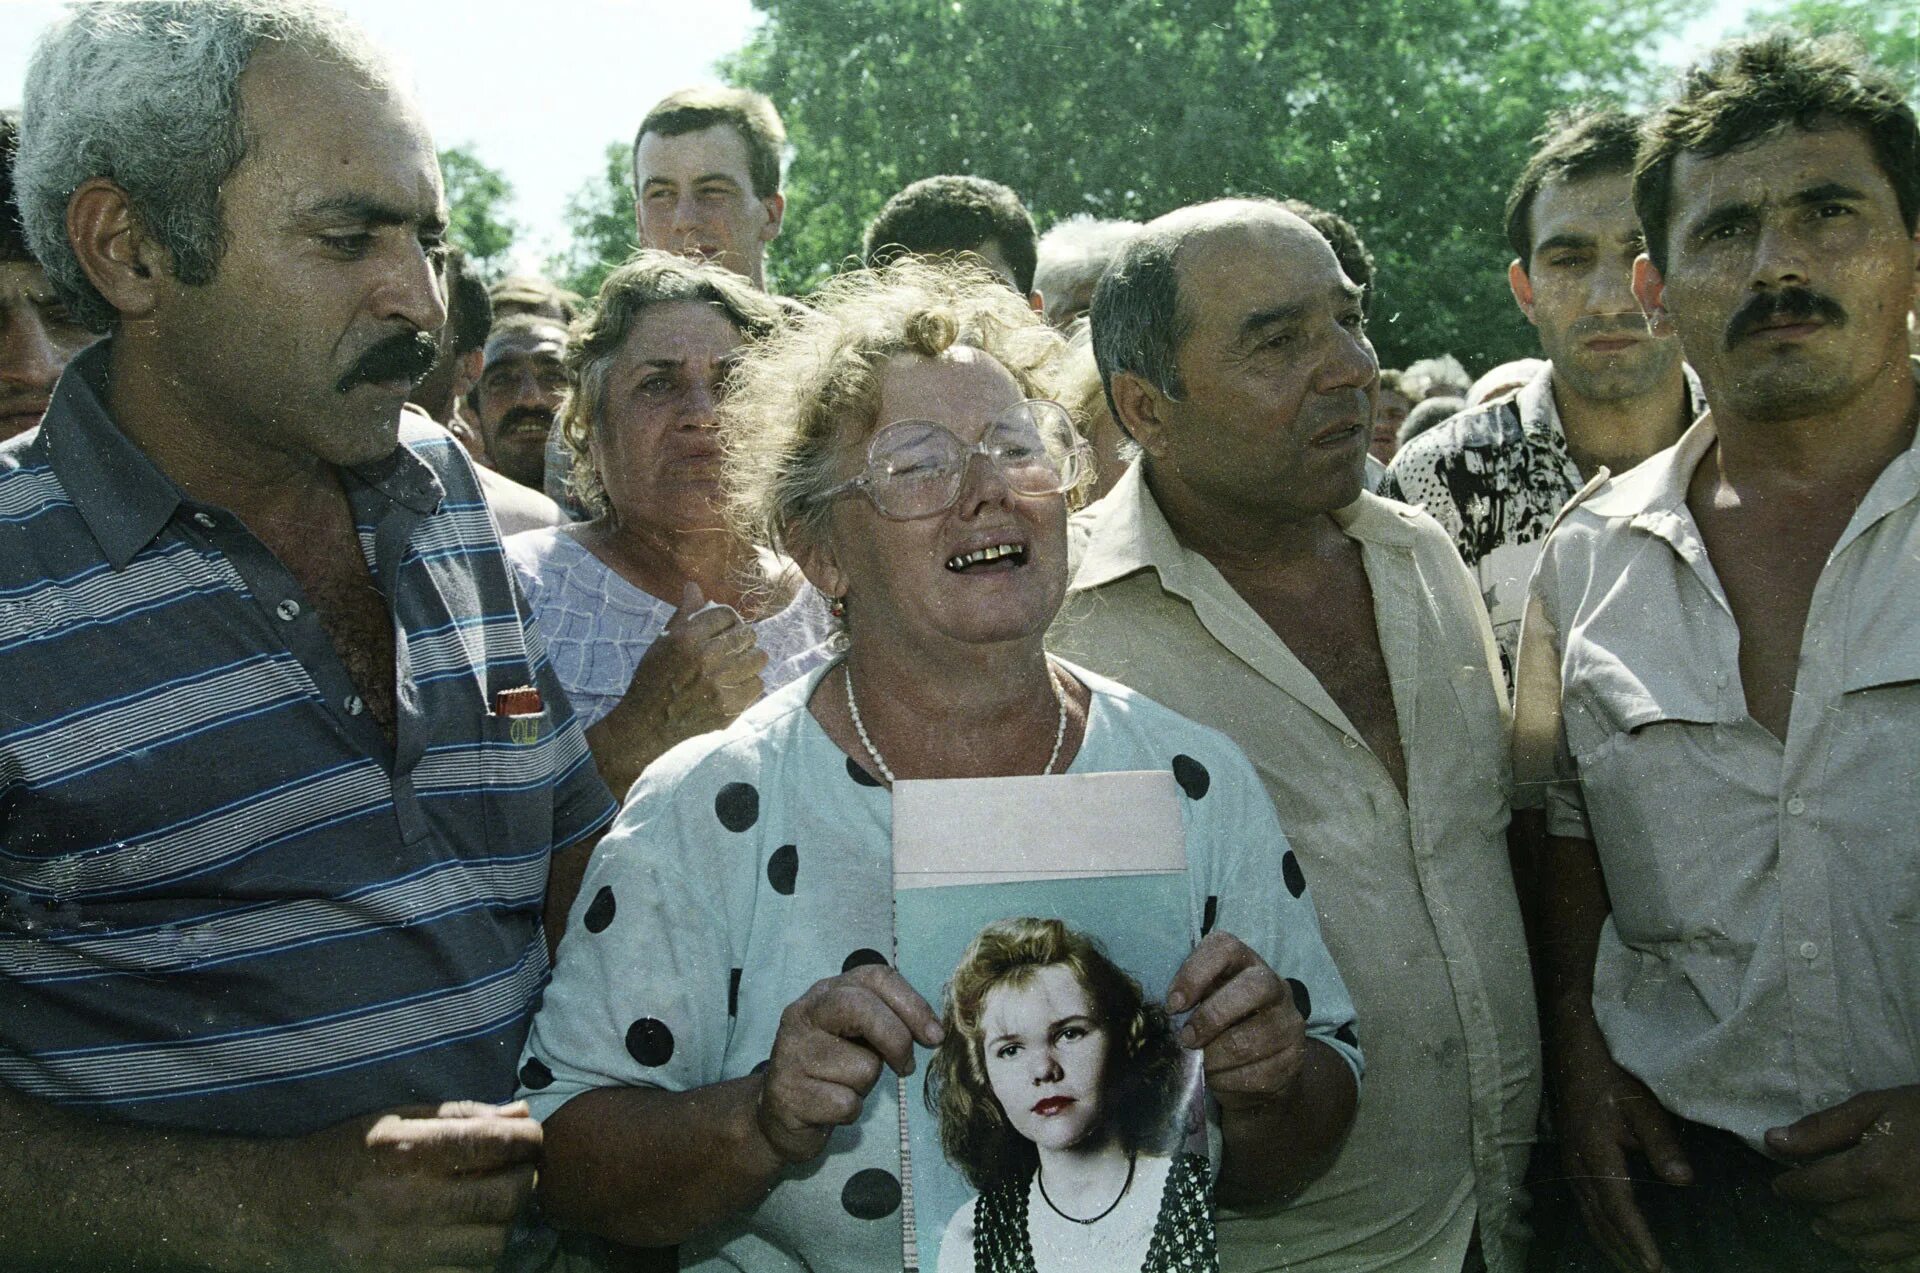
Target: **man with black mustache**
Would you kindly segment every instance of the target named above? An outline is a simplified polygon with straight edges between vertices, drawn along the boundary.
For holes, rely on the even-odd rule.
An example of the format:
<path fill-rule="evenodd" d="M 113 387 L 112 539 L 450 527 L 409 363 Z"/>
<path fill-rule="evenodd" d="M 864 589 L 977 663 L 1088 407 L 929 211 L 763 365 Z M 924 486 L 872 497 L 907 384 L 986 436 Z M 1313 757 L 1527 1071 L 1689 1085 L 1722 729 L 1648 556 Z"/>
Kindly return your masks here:
<path fill-rule="evenodd" d="M 549 438 L 566 384 L 563 361 L 568 341 L 568 328 L 552 319 L 532 314 L 515 314 L 497 323 L 489 334 L 484 349 L 482 373 L 473 393 L 478 428 L 489 463 L 496 472 L 538 492 L 544 489 Z"/>
<path fill-rule="evenodd" d="M 1541 922 L 1549 1077 L 1566 1168 L 1591 1241 L 1560 1255 L 1559 1269 L 1788 1270 L 1920 1267 L 1920 887 L 1914 844 L 1920 799 L 1920 456 L 1913 447 L 1920 401 L 1904 329 L 1920 283 L 1920 130 L 1899 89 L 1848 48 L 1773 36 L 1722 49 L 1653 122 L 1635 165 L 1633 196 L 1648 250 L 1635 264 L 1635 291 L 1657 330 L 1676 331 L 1710 408 L 1671 448 L 1579 495 L 1548 539 L 1532 587 L 1520 657 L 1515 770 L 1547 803 Z"/>
<path fill-rule="evenodd" d="M 336 14 L 299 0 L 81 3 L 39 42 L 29 71 L 15 179 L 29 243 L 71 312 L 105 337 L 69 363 L 40 427 L 0 450 L 0 1142 L 0 1246 L 8 1266 L 132 1270 L 493 1268 L 531 1191 L 541 1131 L 512 1100 L 515 1061 L 549 962 L 541 914 L 613 811 L 558 684 L 532 636 L 471 469 L 451 435 L 402 406 L 433 361 L 445 307 L 441 263 L 447 215 L 434 149 L 417 108 L 378 50 Z"/>
<path fill-rule="evenodd" d="M 1618 109 L 1593 109 L 1554 121 L 1507 197 L 1506 232 L 1514 254 L 1507 276 L 1516 303 L 1535 329 L 1549 364 L 1518 391 L 1469 410 L 1410 441 L 1393 460 L 1384 494 L 1424 509 L 1446 528 L 1476 579 L 1490 615 L 1509 682 L 1529 580 L 1547 530 L 1566 501 L 1601 467 L 1621 472 L 1673 442 L 1703 407 L 1671 334 L 1652 333 L 1631 292 L 1632 263 L 1644 245 L 1629 189 L 1640 120 Z"/>

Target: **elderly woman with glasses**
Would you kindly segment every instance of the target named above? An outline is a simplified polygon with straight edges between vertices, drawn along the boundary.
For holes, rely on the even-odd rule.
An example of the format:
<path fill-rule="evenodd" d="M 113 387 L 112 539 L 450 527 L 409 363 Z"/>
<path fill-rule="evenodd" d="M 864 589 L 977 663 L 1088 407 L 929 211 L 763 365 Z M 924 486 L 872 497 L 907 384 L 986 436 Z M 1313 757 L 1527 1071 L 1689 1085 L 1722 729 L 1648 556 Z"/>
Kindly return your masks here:
<path fill-rule="evenodd" d="M 660 252 L 642 252 L 607 276 L 589 317 L 576 327 L 563 359 L 568 388 L 560 424 L 573 460 L 573 487 L 593 516 L 585 522 L 515 534 L 505 544 L 601 774 L 613 791 L 624 792 L 645 765 L 682 739 L 723 727 L 754 700 L 824 660 L 828 621 L 823 600 L 790 566 L 735 534 L 721 513 L 716 415 L 735 361 L 749 344 L 773 331 L 780 314 L 776 304 L 732 273 Z"/>
<path fill-rule="evenodd" d="M 1042 642 L 1067 584 L 1066 496 L 1083 474 L 1085 454 L 1062 409 L 1044 396 L 1059 340 L 1007 289 L 966 266 L 905 262 L 836 279 L 814 298 L 815 310 L 746 354 L 722 418 L 729 507 L 792 555 L 844 619 L 845 657 L 767 697 L 723 731 L 679 745 L 647 770 L 592 860 L 522 1061 L 522 1088 L 545 1128 L 544 1207 L 559 1224 L 634 1246 L 681 1244 L 683 1268 L 900 1268 L 910 1166 L 903 1163 L 897 1079 L 943 1037 L 937 1013 L 892 969 L 891 785 L 894 781 L 1170 769 L 1183 792 L 1191 930 L 1199 941 L 1167 995 L 1183 1047 L 1199 1049 L 1219 1122 L 1217 1195 L 1224 1203 L 1266 1204 L 1302 1185 L 1345 1129 L 1355 1104 L 1358 1063 L 1349 998 L 1323 944 L 1307 887 L 1251 765 L 1230 741 L 1096 675 L 1048 657 Z M 1063 1181 L 1073 1205 L 1104 1204 Z"/>

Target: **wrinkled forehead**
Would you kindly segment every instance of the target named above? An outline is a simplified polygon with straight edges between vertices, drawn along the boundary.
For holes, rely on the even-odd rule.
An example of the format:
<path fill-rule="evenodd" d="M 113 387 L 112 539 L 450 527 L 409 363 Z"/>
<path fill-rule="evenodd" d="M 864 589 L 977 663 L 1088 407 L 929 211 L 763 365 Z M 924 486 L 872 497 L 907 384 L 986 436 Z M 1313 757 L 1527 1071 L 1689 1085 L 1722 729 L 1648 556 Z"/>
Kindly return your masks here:
<path fill-rule="evenodd" d="M 1210 346 L 1238 339 L 1243 330 L 1262 315 L 1310 311 L 1357 303 L 1361 290 L 1345 277 L 1329 244 L 1310 225 L 1282 209 L 1260 209 L 1241 218 L 1198 228 L 1182 241 L 1174 257 L 1180 320 L 1190 342 L 1201 341 Z"/>
<path fill-rule="evenodd" d="M 635 151 L 636 180 L 642 185 L 651 180 L 687 182 L 710 176 L 728 176 L 745 188 L 749 187 L 749 151 L 746 142 L 737 129 L 727 123 L 717 123 L 704 128 L 672 135 L 651 131 L 642 135 Z"/>
<path fill-rule="evenodd" d="M 880 366 L 876 380 L 878 395 L 874 429 L 904 419 L 932 420 L 967 436 L 967 429 L 976 432 L 995 416 L 1025 398 L 1018 381 L 996 358 L 972 346 L 954 345 L 936 357 L 914 354 L 896 354 Z"/>
<path fill-rule="evenodd" d="M 505 363 L 558 361 L 564 356 L 567 340 L 565 330 L 556 327 L 506 333 L 489 339 L 486 344 L 483 359 L 484 366 L 491 367 Z"/>

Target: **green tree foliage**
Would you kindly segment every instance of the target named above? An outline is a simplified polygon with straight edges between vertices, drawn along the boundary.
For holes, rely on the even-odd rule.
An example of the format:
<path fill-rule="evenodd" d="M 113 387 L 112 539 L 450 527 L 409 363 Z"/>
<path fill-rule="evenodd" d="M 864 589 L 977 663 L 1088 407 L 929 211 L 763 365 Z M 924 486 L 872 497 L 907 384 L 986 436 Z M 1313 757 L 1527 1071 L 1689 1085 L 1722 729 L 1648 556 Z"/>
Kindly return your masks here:
<path fill-rule="evenodd" d="M 504 206 L 512 196 L 512 184 L 498 171 L 488 166 L 467 147 L 453 146 L 438 153 L 450 213 L 449 238 L 463 249 L 481 277 L 491 280 L 503 271 L 519 227 L 504 215 Z"/>
<path fill-rule="evenodd" d="M 1450 350 L 1476 369 L 1535 348 L 1507 293 L 1501 211 L 1505 192 L 1550 109 L 1579 98 L 1627 93 L 1651 78 L 1643 51 L 1678 19 L 1680 0 L 1349 0 L 1341 4 L 1253 0 L 754 0 L 767 19 L 726 69 L 733 80 L 766 91 L 782 109 L 794 147 L 786 228 L 769 256 L 776 284 L 802 292 L 858 251 L 861 229 L 893 191 L 930 173 L 977 173 L 1009 184 L 1026 200 L 1042 227 L 1073 212 L 1141 219 L 1227 192 L 1296 196 L 1343 214 L 1359 228 L 1380 264 L 1373 337 L 1387 366 Z"/>
<path fill-rule="evenodd" d="M 1783 24 L 1818 35 L 1842 33 L 1856 37 L 1880 67 L 1898 78 L 1911 96 L 1920 86 L 1920 11 L 1911 0 L 1793 0 L 1786 4 L 1772 6 L 1754 17 L 1750 24 L 1755 30 Z"/>
<path fill-rule="evenodd" d="M 548 275 L 565 287 L 591 300 L 607 275 L 638 247 L 632 189 L 632 159 L 629 141 L 609 142 L 605 152 L 605 168 L 601 175 L 583 185 L 570 196 L 564 213 L 571 240 L 567 252 L 548 260 Z"/>

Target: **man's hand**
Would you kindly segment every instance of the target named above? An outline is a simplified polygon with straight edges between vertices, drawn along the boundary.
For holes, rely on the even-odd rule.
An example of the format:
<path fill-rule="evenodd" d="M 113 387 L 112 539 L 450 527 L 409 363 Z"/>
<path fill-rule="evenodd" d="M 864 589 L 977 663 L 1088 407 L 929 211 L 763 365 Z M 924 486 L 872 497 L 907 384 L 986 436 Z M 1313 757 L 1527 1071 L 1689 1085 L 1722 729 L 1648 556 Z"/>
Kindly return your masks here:
<path fill-rule="evenodd" d="M 289 1159 L 310 1169 L 292 1174 L 296 1185 L 284 1199 L 285 1221 L 280 1244 L 286 1255 L 271 1266 L 294 1271 L 492 1269 L 504 1249 L 511 1224 L 531 1193 L 543 1135 L 523 1102 L 499 1107 L 474 1102 L 453 1102 L 437 1107 L 414 1107 L 350 1121 L 290 1144 Z"/>
<path fill-rule="evenodd" d="M 1207 1088 L 1227 1111 L 1287 1102 L 1294 1095 L 1305 1059 L 1306 1029 L 1289 988 L 1259 955 L 1234 936 L 1216 930 L 1203 939 L 1178 970 L 1165 1000 L 1168 1011 L 1192 1011 L 1177 1037 L 1182 1046 L 1202 1051 Z"/>
<path fill-rule="evenodd" d="M 891 966 L 865 965 L 818 983 L 784 1010 L 756 1110 L 757 1127 L 775 1154 L 786 1163 L 805 1162 L 822 1152 L 833 1127 L 855 1123 L 884 1063 L 902 1077 L 913 1071 L 913 1043 L 937 1047 L 944 1034 L 938 1018 L 922 997 Z"/>
<path fill-rule="evenodd" d="M 1864 1093 L 1784 1127 L 1772 1128 L 1765 1135 L 1770 1150 L 1801 1165 L 1780 1175 L 1774 1189 L 1782 1197 L 1816 1211 L 1815 1232 L 1871 1265 L 1898 1262 L 1904 1267 L 1920 1267 L 1920 1085 Z"/>
<path fill-rule="evenodd" d="M 726 727 L 761 695 L 760 674 L 769 658 L 758 646 L 753 629 L 731 609 L 721 606 L 702 610 L 706 603 L 698 584 L 688 582 L 675 612 L 641 659 L 619 704 L 586 732 L 603 778 L 619 798 L 649 763 L 683 740 Z"/>
<path fill-rule="evenodd" d="M 1563 1167 L 1591 1238 L 1622 1273 L 1657 1273 L 1663 1265 L 1653 1234 L 1636 1202 L 1628 1162 L 1629 1151 L 1641 1153 L 1660 1180 L 1677 1187 L 1692 1183 L 1692 1170 L 1678 1141 L 1674 1121 L 1644 1085 L 1614 1062 L 1596 1025 L 1588 1014 L 1577 1022 L 1561 1022 L 1551 1049 L 1554 1105 Z"/>

